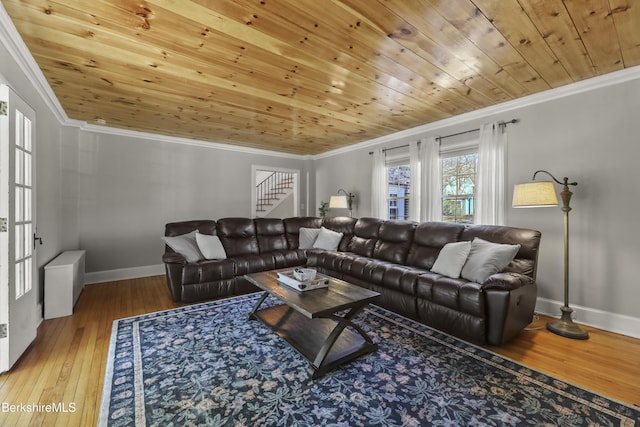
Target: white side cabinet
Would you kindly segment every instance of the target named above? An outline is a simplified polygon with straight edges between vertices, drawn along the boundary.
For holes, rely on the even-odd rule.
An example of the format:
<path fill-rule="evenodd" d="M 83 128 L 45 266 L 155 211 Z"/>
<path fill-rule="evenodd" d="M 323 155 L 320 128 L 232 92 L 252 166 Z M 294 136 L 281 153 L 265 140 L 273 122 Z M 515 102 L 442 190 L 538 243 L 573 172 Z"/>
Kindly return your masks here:
<path fill-rule="evenodd" d="M 74 306 L 84 286 L 85 262 L 85 250 L 76 250 L 74 251 L 65 251 L 45 266 L 44 301 L 44 318 L 48 319 L 72 315 Z"/>

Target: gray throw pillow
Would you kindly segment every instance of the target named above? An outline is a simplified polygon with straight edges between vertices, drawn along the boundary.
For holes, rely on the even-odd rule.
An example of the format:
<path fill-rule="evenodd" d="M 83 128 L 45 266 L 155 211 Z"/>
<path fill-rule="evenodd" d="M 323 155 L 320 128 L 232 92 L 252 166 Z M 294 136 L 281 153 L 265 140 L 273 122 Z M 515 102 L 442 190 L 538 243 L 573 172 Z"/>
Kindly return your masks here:
<path fill-rule="evenodd" d="M 515 245 L 492 243 L 479 238 L 475 238 L 472 242 L 470 252 L 461 274 L 464 279 L 478 283 L 482 283 L 491 275 L 502 271 L 514 258 L 519 250 L 521 245 Z"/>
<path fill-rule="evenodd" d="M 200 251 L 206 259 L 225 259 L 227 258 L 225 250 L 220 239 L 217 235 L 209 235 L 198 233 L 196 233 L 196 240 L 198 247 Z"/>
<path fill-rule="evenodd" d="M 320 232 L 320 228 L 309 228 L 301 227 L 299 230 L 299 244 L 298 249 L 309 249 L 313 248 L 313 246 Z"/>
<path fill-rule="evenodd" d="M 329 250 L 335 251 L 338 247 L 343 236 L 343 233 L 336 232 L 328 229 L 324 227 L 321 227 L 318 237 L 313 245 L 313 248 Z"/>
<path fill-rule="evenodd" d="M 198 247 L 196 240 L 196 234 L 199 230 L 196 230 L 183 235 L 171 237 L 167 236 L 163 237 L 164 242 L 172 249 L 183 256 L 189 262 L 197 262 L 203 259 L 203 256 Z"/>
<path fill-rule="evenodd" d="M 436 260 L 431 269 L 432 272 L 453 278 L 459 278 L 463 267 L 464 266 L 471 249 L 471 242 L 467 241 L 461 241 L 463 242 L 448 243 L 442 248 Z"/>

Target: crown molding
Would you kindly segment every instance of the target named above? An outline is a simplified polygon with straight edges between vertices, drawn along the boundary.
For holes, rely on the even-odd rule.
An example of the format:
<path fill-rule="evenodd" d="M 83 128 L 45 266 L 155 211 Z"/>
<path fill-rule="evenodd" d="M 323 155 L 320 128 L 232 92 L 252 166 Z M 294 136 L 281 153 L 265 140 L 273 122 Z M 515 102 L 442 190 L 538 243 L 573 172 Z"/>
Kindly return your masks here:
<path fill-rule="evenodd" d="M 268 150 L 245 147 L 217 141 L 205 141 L 144 132 L 90 124 L 84 121 L 70 119 L 62 107 L 35 60 L 31 54 L 1 2 L 0 3 L 0 40 L 6 47 L 12 57 L 17 63 L 23 73 L 62 126 L 77 128 L 82 131 L 148 140 L 167 142 L 212 149 L 231 151 L 258 155 L 301 160 L 311 159 L 311 155 L 299 155 Z"/>
<path fill-rule="evenodd" d="M 0 3 L 0 40 L 9 52 L 11 56 L 16 62 L 25 76 L 60 123 L 64 123 L 69 119 L 43 74 L 18 32 L 1 2 Z"/>
<path fill-rule="evenodd" d="M 635 66 L 552 89 L 492 106 L 465 113 L 431 123 L 419 126 L 359 143 L 313 156 L 312 160 L 316 160 L 376 146 L 389 142 L 394 142 L 402 138 L 423 137 L 430 133 L 436 136 L 439 130 L 456 125 L 464 124 L 470 121 L 482 119 L 494 115 L 510 113 L 514 110 L 543 103 L 573 95 L 627 82 L 640 79 L 640 66 Z"/>
<path fill-rule="evenodd" d="M 441 129 L 494 115 L 510 112 L 513 110 L 596 89 L 635 80 L 640 78 L 640 66 L 633 67 L 567 85 L 499 104 L 405 130 L 316 155 L 297 155 L 268 150 L 249 148 L 221 142 L 211 141 L 210 142 L 103 126 L 93 125 L 83 121 L 73 120 L 68 117 L 17 30 L 0 1 L 0 39 L 38 93 L 58 120 L 62 126 L 76 127 L 84 131 L 151 140 L 215 149 L 301 160 L 315 160 L 334 156 L 375 146 L 403 138 L 434 133 Z"/>
<path fill-rule="evenodd" d="M 214 141 L 207 141 L 191 139 L 139 131 L 124 129 L 92 124 L 76 120 L 74 124 L 64 124 L 64 125 L 77 127 L 82 131 L 146 140 L 152 142 L 164 142 L 204 148 L 221 150 L 265 156 L 302 160 L 312 158 L 308 155 L 301 155 L 247 147 Z"/>

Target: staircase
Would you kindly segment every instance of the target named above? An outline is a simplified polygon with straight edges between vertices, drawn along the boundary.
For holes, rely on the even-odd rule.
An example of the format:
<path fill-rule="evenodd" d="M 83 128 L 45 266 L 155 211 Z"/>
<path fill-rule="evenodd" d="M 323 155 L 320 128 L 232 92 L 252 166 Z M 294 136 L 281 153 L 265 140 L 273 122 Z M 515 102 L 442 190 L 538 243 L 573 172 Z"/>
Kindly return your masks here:
<path fill-rule="evenodd" d="M 289 172 L 279 172 L 277 171 L 272 173 L 256 185 L 256 217 L 264 217 L 277 206 L 293 192 L 294 174 Z"/>

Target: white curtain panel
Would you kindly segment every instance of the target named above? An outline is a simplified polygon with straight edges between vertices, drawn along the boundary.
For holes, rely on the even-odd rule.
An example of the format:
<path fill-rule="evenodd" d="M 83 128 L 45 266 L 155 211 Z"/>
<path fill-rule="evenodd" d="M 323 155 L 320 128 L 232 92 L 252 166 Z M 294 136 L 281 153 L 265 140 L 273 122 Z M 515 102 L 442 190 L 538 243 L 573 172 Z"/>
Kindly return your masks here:
<path fill-rule="evenodd" d="M 382 149 L 375 149 L 373 152 L 373 158 L 371 200 L 371 216 L 378 218 L 387 219 L 388 215 L 387 208 L 387 180 L 388 182 L 385 160 L 385 155 Z"/>
<path fill-rule="evenodd" d="M 420 221 L 421 203 L 421 163 L 419 141 L 414 141 L 409 143 L 409 161 L 411 185 L 409 197 L 409 219 L 415 221 Z"/>
<path fill-rule="evenodd" d="M 506 128 L 496 123 L 490 123 L 481 125 L 479 136 L 478 163 L 476 189 L 476 207 L 474 223 L 489 225 L 506 225 L 506 174 L 507 140 Z"/>
<path fill-rule="evenodd" d="M 422 168 L 421 191 L 421 221 L 442 221 L 442 181 L 440 151 L 440 141 L 434 137 L 422 139 L 421 144 L 420 152 Z"/>

